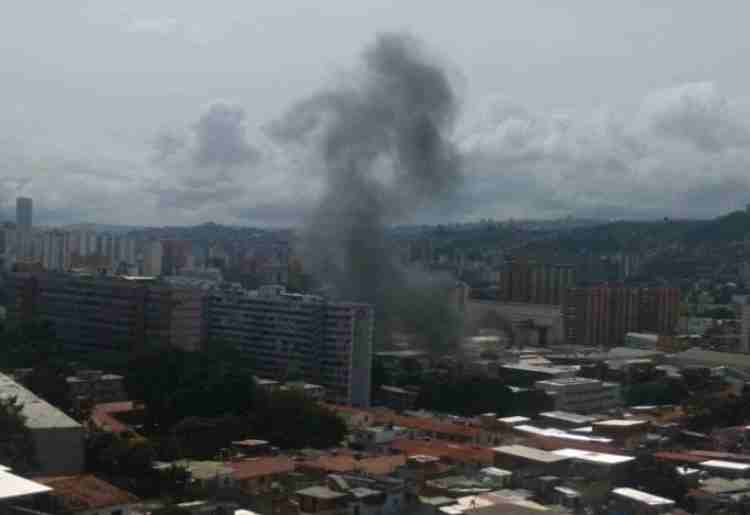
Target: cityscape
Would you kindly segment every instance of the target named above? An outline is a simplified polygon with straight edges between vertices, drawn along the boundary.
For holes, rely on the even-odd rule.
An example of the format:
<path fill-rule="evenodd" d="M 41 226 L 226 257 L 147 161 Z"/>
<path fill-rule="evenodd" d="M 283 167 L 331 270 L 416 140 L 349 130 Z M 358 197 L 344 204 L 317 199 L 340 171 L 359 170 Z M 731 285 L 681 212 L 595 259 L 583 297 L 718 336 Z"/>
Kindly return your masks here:
<path fill-rule="evenodd" d="M 8 90 L 18 103 L 0 123 L 0 515 L 744 515 L 750 511 L 750 120 L 737 92 L 748 81 L 735 58 L 745 54 L 744 6 L 720 13 L 686 6 L 619 6 L 610 11 L 574 3 L 555 9 L 524 5 L 431 8 L 388 7 L 365 0 L 313 12 L 281 0 L 280 6 L 237 6 L 226 11 L 174 5 L 175 16 L 142 18 L 126 7 L 51 8 L 61 26 L 40 20 L 39 41 L 15 42 L 21 26 L 31 30 L 34 9 L 18 5 L 19 27 L 0 20 L 0 42 L 8 43 Z M 698 49 L 694 34 L 714 15 L 726 26 Z M 657 82 L 670 83 L 634 108 L 623 99 Z M 604 91 L 622 107 L 599 106 L 584 120 L 578 111 L 600 103 Z M 185 121 L 186 104 L 204 105 L 196 121 Z M 734 101 L 720 93 L 712 78 L 725 80 Z M 570 111 L 557 109 L 562 98 L 571 98 Z M 40 98 L 51 112 L 38 119 Z M 502 91 L 486 104 L 485 89 Z M 407 28 L 384 33 L 379 25 Z M 505 93 L 525 99 L 512 105 Z"/>

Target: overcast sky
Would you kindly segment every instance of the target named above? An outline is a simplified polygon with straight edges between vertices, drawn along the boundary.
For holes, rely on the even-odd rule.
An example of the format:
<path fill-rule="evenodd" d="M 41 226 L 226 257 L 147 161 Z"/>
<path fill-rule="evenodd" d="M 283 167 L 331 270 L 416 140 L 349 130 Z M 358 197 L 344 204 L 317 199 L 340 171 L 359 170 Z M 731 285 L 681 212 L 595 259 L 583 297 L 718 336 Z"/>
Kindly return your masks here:
<path fill-rule="evenodd" d="M 361 54 L 379 32 L 406 31 L 418 37 L 448 72 L 464 108 L 452 136 L 464 155 L 466 185 L 452 219 L 579 216 L 624 217 L 710 217 L 750 203 L 750 37 L 746 34 L 750 3 L 728 0 L 718 4 L 697 0 L 606 2 L 600 0 L 439 2 L 423 0 L 215 1 L 28 1 L 9 3 L 0 21 L 0 208 L 7 213 L 18 195 L 32 196 L 40 223 L 94 222 L 150 225 L 218 222 L 276 226 L 299 223 L 315 200 L 319 186 L 304 153 L 297 154 L 270 141 L 264 129 L 297 102 L 334 83 L 360 66 Z"/>

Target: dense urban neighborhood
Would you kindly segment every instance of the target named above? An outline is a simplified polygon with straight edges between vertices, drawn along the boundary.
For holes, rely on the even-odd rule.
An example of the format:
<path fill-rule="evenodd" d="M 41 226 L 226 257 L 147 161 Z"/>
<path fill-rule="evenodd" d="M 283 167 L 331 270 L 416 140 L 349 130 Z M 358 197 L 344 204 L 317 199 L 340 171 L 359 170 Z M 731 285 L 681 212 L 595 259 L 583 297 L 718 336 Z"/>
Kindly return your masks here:
<path fill-rule="evenodd" d="M 15 513 L 75 513 L 117 515 L 132 513 L 386 514 L 529 513 L 744 513 L 750 504 L 750 319 L 745 234 L 729 227 L 750 221 L 750 213 L 739 212 L 708 222 L 597 223 L 586 221 L 482 223 L 473 225 L 397 228 L 388 234 L 402 267 L 442 276 L 435 294 L 461 325 L 435 344 L 408 311 L 385 321 L 374 304 L 332 297 L 304 268 L 304 260 L 294 252 L 296 233 L 211 227 L 103 232 L 94 226 L 48 229 L 30 226 L 31 200 L 18 199 L 18 220 L 3 227 L 4 301 L 0 419 L 7 437 L 0 448 L 2 507 Z M 734 248 L 720 268 L 701 264 L 711 258 L 700 248 Z M 684 268 L 665 272 L 660 263 L 670 256 Z M 725 235 L 703 244 L 700 234 Z"/>

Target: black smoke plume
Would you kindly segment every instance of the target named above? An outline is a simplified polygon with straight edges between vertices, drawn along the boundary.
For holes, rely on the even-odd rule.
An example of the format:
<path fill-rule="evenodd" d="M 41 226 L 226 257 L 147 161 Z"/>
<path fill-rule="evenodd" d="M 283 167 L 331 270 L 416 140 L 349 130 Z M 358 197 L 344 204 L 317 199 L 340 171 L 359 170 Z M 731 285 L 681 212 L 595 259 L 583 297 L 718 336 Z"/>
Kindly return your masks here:
<path fill-rule="evenodd" d="M 299 103 L 271 128 L 273 136 L 282 141 L 316 145 L 324 164 L 324 189 L 319 204 L 306 225 L 303 238 L 303 259 L 317 277 L 331 286 L 339 298 L 375 304 L 381 337 L 397 327 L 418 334 L 424 343 L 436 348 L 456 339 L 460 328 L 456 314 L 449 301 L 449 288 L 433 277 L 406 269 L 398 263 L 388 236 L 389 225 L 408 221 L 425 210 L 435 211 L 454 196 L 461 183 L 461 164 L 458 152 L 449 139 L 458 111 L 457 99 L 445 71 L 428 57 L 415 39 L 406 35 L 389 34 L 379 36 L 373 46 L 365 51 L 361 71 L 350 83 L 315 95 Z"/>

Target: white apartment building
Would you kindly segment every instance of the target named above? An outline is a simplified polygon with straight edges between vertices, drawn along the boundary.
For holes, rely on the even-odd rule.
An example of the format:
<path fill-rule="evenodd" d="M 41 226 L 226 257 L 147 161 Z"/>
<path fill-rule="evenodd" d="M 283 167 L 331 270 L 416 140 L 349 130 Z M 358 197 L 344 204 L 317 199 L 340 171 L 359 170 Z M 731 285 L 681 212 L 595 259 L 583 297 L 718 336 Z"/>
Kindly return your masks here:
<path fill-rule="evenodd" d="M 238 289 L 213 291 L 209 296 L 207 310 L 207 329 L 209 340 L 224 341 L 251 355 L 259 375 L 279 380 L 300 379 L 325 386 L 329 401 L 363 407 L 369 406 L 373 324 L 373 308 L 367 304 L 331 302 L 316 296 L 285 293 L 283 287 L 269 286 L 256 291 Z"/>
<path fill-rule="evenodd" d="M 535 387 L 546 392 L 554 399 L 555 411 L 564 411 L 578 413 L 604 412 L 622 405 L 620 393 L 620 385 L 616 383 L 610 383 L 588 378 L 575 377 L 544 380 L 535 382 Z"/>

